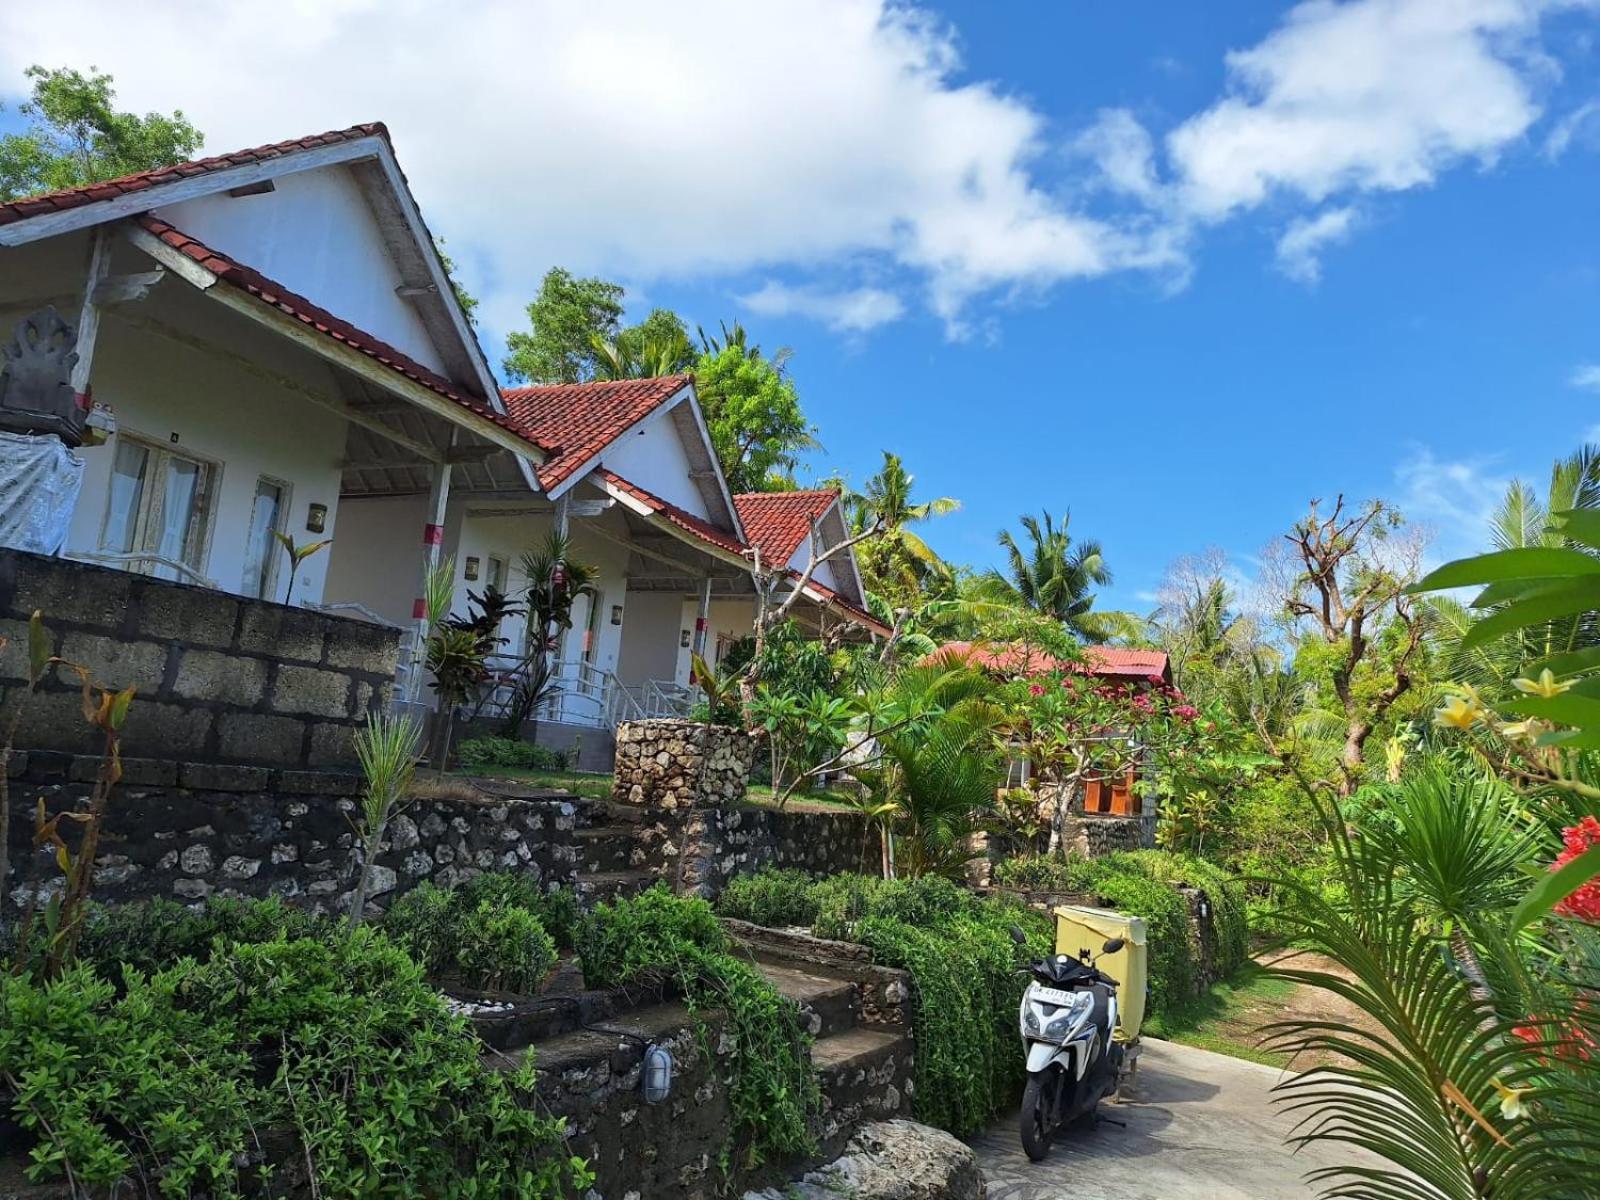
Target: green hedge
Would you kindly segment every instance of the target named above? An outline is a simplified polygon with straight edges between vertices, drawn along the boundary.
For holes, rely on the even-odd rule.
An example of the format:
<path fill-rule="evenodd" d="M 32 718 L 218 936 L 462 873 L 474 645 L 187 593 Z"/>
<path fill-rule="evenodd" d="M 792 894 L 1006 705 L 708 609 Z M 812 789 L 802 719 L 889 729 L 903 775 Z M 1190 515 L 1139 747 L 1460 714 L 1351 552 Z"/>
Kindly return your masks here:
<path fill-rule="evenodd" d="M 566 757 L 559 751 L 515 738 L 491 737 L 463 739 L 456 747 L 457 760 L 462 766 L 477 768 L 490 766 L 553 772 L 566 770 Z"/>
<path fill-rule="evenodd" d="M 101 970 L 85 959 L 51 982 L 29 972 L 0 974 L 0 1073 L 18 1082 L 10 1116 L 37 1138 L 29 1173 L 37 1180 L 71 1177 L 82 1190 L 110 1194 L 125 1180 L 142 1194 L 231 1196 L 288 1193 L 309 1164 L 322 1196 L 558 1197 L 588 1186 L 592 1174 L 561 1148 L 563 1126 L 536 1111 L 531 1057 L 513 1072 L 488 1069 L 466 1020 L 452 1016 L 415 962 L 378 930 L 327 927 L 326 936 L 233 941 L 220 934 L 203 943 L 205 962 L 188 956 L 155 972 Z M 148 908 L 116 919 L 129 928 L 146 923 L 145 951 L 170 934 L 175 946 L 190 929 L 169 929 L 171 913 Z M 221 918 L 267 930 L 282 918 L 283 909 L 246 906 Z"/>
<path fill-rule="evenodd" d="M 1114 908 L 1145 919 L 1148 942 L 1151 1014 L 1168 1013 L 1197 996 L 1201 990 L 1198 955 L 1188 918 L 1188 904 L 1176 889 L 1180 885 L 1203 889 L 1212 907 L 1216 944 L 1216 969 L 1224 977 L 1246 962 L 1251 944 L 1246 890 L 1224 870 L 1204 860 L 1154 849 L 1114 853 L 1097 859 L 1055 859 L 1043 857 L 1009 860 L 996 865 L 995 883 L 1008 887 L 1095 894 Z"/>
<path fill-rule="evenodd" d="M 1015 1105 L 1020 1094 L 1024 1066 L 1017 1035 L 1017 1010 L 1027 977 L 1017 971 L 1029 955 L 1018 950 L 1008 932 L 1013 923 L 1025 928 L 1034 956 L 1049 952 L 1051 937 L 1049 919 L 1010 901 L 982 899 L 940 877 L 890 882 L 870 876 L 840 875 L 814 882 L 798 872 L 767 870 L 733 881 L 718 900 L 719 913 L 763 924 L 810 924 L 818 936 L 858 941 L 871 949 L 878 964 L 907 970 L 913 979 L 912 1020 L 916 1042 L 914 1108 L 917 1119 L 964 1136 L 985 1128 L 995 1113 Z"/>

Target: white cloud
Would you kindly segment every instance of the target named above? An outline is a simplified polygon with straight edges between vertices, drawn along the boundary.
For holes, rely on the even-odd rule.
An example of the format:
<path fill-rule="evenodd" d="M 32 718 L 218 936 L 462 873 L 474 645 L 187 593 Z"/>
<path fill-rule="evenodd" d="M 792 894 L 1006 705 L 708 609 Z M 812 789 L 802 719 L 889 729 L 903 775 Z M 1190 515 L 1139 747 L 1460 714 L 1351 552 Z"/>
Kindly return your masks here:
<path fill-rule="evenodd" d="M 1576 140 L 1579 144 L 1600 145 L 1600 100 L 1590 100 L 1568 113 L 1553 125 L 1544 142 L 1543 151 L 1546 157 L 1553 160 L 1562 156 Z"/>
<path fill-rule="evenodd" d="M 420 200 L 482 296 L 490 320 L 508 320 L 552 262 L 642 283 L 782 268 L 808 270 L 864 260 L 917 281 L 953 329 L 980 295 L 1165 264 L 1172 250 L 1157 235 L 1080 215 L 1035 178 L 1048 139 L 1041 114 L 987 82 L 956 82 L 959 57 L 952 30 L 920 10 L 888 0 L 775 0 L 759 4 L 617 0 L 586 4 L 487 0 L 463 10 L 424 0 L 300 0 L 288 7 L 215 0 L 170 0 L 160 21 L 135 20 L 123 0 L 66 0 L 53 6 L 14 4 L 0 8 L 0 78 L 11 84 L 30 62 L 96 64 L 115 76 L 122 104 L 137 111 L 181 107 L 206 132 L 208 149 L 222 151 L 371 119 L 385 119 Z M 172 30 L 203 30 L 204 52 L 185 53 Z"/>
<path fill-rule="evenodd" d="M 1101 112 L 1094 123 L 1073 141 L 1073 151 L 1094 163 L 1105 185 L 1116 191 L 1147 200 L 1155 197 L 1161 189 L 1156 169 L 1154 140 L 1143 125 L 1126 109 L 1108 109 Z"/>
<path fill-rule="evenodd" d="M 1600 392 L 1600 364 L 1584 364 L 1575 368 L 1569 378 L 1569 385 L 1579 389 Z"/>
<path fill-rule="evenodd" d="M 791 286 L 771 279 L 759 291 L 739 297 L 739 302 L 752 311 L 765 316 L 797 315 L 817 320 L 836 332 L 862 333 L 900 318 L 905 312 L 905 305 L 895 293 L 874 286 L 836 291 L 815 287 Z"/>
<path fill-rule="evenodd" d="M 1292 9 L 1279 27 L 1256 46 L 1227 55 L 1229 95 L 1173 130 L 1167 140 L 1185 210 L 1204 220 L 1218 220 L 1282 194 L 1318 203 L 1341 191 L 1395 191 L 1429 184 L 1444 170 L 1469 159 L 1486 164 L 1526 132 L 1539 115 L 1528 70 L 1528 45 L 1543 11 L 1555 5 L 1544 0 L 1309 0 Z"/>
<path fill-rule="evenodd" d="M 1441 459 L 1427 446 L 1418 446 L 1395 468 L 1396 502 L 1402 513 L 1412 521 L 1432 529 L 1436 537 L 1429 556 L 1444 560 L 1482 550 L 1487 544 L 1488 526 L 1513 477 L 1487 458 Z"/>
<path fill-rule="evenodd" d="M 1291 223 L 1277 242 L 1276 253 L 1279 269 L 1290 278 L 1306 284 L 1316 284 L 1321 278 L 1321 252 L 1326 247 L 1346 240 L 1352 232 L 1357 214 L 1353 208 L 1343 207 L 1327 210 L 1313 217 L 1298 219 Z"/>
<path fill-rule="evenodd" d="M 382 118 L 433 227 L 445 236 L 494 333 L 521 323 L 521 308 L 550 264 L 624 280 L 632 291 L 668 280 L 774 279 L 783 292 L 755 294 L 851 332 L 889 318 L 887 296 L 921 298 L 955 336 L 992 324 L 984 303 L 1116 273 L 1143 272 L 1180 287 L 1198 228 L 1274 201 L 1273 221 L 1289 221 L 1285 270 L 1315 273 L 1316 248 L 1337 241 L 1331 221 L 1361 193 L 1424 186 L 1458 163 L 1489 163 L 1529 132 L 1549 70 L 1536 45 L 1540 17 L 1549 8 L 1588 0 L 1307 0 L 1256 45 L 1228 55 L 1226 94 L 1158 139 L 1124 109 L 1109 109 L 1075 138 L 998 82 L 964 76 L 954 30 L 908 0 L 685 0 L 670 6 L 647 0 L 481 0 L 464 11 L 437 0 L 289 0 L 276 6 L 212 0 L 166 0 L 160 21 L 135 20 L 124 0 L 0 5 L 0 86 L 17 86 L 28 63 L 95 65 L 114 74 L 124 108 L 186 110 L 216 152 Z M 171 30 L 203 30 L 204 52 L 184 53 Z M 1320 241 L 1295 258 L 1296 244 L 1322 223 Z"/>

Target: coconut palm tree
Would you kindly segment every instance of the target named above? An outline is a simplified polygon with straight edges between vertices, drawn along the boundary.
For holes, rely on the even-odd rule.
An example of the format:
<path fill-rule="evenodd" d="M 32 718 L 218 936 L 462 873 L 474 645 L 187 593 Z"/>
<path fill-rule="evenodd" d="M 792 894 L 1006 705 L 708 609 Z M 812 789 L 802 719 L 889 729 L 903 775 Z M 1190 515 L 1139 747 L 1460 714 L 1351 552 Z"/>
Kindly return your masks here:
<path fill-rule="evenodd" d="M 1048 510 L 1039 519 L 1027 513 L 1020 518 L 1026 543 L 1025 547 L 1010 531 L 1000 531 L 997 541 L 1008 557 L 1006 572 L 991 571 L 986 577 L 992 591 L 1010 598 L 1014 603 L 1056 620 L 1090 643 L 1104 641 L 1110 634 L 1102 614 L 1092 614 L 1095 587 L 1110 584 L 1112 577 L 1099 542 L 1086 539 L 1075 541 L 1069 533 L 1070 513 L 1064 515 L 1058 528 Z"/>
<path fill-rule="evenodd" d="M 948 594 L 953 590 L 952 568 L 910 527 L 955 511 L 961 506 L 955 498 L 941 497 L 918 501 L 911 498 L 915 479 L 905 468 L 901 457 L 885 450 L 883 467 L 868 480 L 863 490 L 855 492 L 838 479 L 828 482 L 840 490 L 842 503 L 851 533 L 860 533 L 881 519 L 884 533 L 859 545 L 856 554 L 869 590 L 881 595 L 892 609 L 927 597 L 929 593 Z"/>

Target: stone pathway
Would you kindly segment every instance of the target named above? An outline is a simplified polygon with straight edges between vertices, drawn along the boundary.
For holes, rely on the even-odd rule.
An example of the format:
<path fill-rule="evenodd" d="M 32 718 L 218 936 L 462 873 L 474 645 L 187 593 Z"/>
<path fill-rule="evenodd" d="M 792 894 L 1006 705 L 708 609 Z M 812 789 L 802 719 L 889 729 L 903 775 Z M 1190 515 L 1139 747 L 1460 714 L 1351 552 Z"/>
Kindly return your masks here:
<path fill-rule="evenodd" d="M 1282 1140 L 1293 1121 L 1274 1108 L 1267 1093 L 1282 1075 L 1278 1069 L 1167 1042 L 1146 1038 L 1140 1064 L 1136 1097 L 1101 1110 L 1128 1123 L 1125 1129 L 1104 1122 L 1093 1131 L 1063 1131 L 1045 1162 L 1031 1164 L 1021 1149 L 1015 1112 L 972 1141 L 988 1183 L 988 1200 L 1254 1200 L 1308 1200 L 1316 1194 L 1303 1181 L 1305 1172 L 1340 1161 L 1337 1147 L 1293 1154 Z"/>

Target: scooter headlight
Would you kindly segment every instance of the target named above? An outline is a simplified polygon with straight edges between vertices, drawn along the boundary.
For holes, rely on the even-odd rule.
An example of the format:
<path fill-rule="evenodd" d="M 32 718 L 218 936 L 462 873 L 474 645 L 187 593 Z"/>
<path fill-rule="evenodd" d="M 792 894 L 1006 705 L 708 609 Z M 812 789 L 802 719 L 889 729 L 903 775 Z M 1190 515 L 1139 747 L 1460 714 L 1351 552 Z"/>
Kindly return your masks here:
<path fill-rule="evenodd" d="M 1093 1004 L 1093 996 L 1088 993 L 1075 993 L 1071 1002 L 1057 1013 L 1044 1025 L 1043 1037 L 1050 1040 L 1065 1040 L 1089 1012 Z"/>
<path fill-rule="evenodd" d="M 1024 1034 L 1028 1036 L 1039 1036 L 1041 1029 L 1041 1023 L 1037 1008 L 1030 1001 L 1029 996 L 1025 995 L 1021 1003 L 1022 1025 Z"/>

